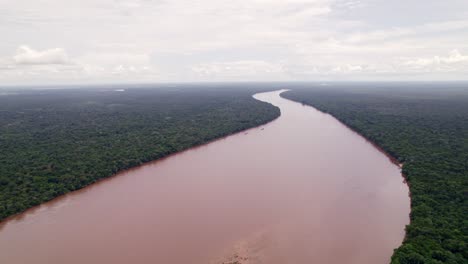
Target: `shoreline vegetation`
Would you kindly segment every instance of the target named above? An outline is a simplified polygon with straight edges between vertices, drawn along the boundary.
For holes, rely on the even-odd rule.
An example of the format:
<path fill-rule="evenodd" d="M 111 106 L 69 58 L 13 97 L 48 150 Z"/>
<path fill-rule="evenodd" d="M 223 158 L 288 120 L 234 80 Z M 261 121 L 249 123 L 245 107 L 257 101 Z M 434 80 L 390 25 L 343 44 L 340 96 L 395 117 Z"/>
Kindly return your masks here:
<path fill-rule="evenodd" d="M 466 263 L 468 256 L 467 246 L 466 195 L 468 172 L 468 89 L 462 88 L 450 89 L 444 97 L 440 96 L 438 89 L 429 89 L 410 87 L 405 90 L 394 88 L 330 87 L 325 88 L 319 87 L 302 87 L 280 94 L 284 98 L 315 107 L 322 112 L 330 114 L 380 148 L 398 164 L 402 164 L 402 174 L 410 189 L 411 208 L 410 223 L 406 228 L 406 236 L 401 246 L 394 251 L 391 264 L 411 264 Z"/>
<path fill-rule="evenodd" d="M 151 161 L 155 161 L 175 153 L 208 143 L 244 130 L 260 126 L 273 120 L 281 115 L 278 107 L 256 100 L 250 95 L 268 90 L 262 89 L 228 88 L 221 89 L 211 88 L 192 88 L 169 88 L 150 89 L 134 88 L 126 90 L 106 88 L 96 89 L 31 90 L 21 91 L 0 97 L 0 190 L 0 223 L 36 206 L 52 200 L 64 194 L 78 190 L 123 171 Z"/>

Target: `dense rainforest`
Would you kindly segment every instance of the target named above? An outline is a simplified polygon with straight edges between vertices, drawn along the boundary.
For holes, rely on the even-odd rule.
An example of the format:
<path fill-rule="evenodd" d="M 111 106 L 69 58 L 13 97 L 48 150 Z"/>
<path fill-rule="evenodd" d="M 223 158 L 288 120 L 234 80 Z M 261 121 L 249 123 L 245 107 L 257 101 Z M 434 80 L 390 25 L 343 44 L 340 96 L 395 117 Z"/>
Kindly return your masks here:
<path fill-rule="evenodd" d="M 192 86 L 188 87 L 131 88 L 131 89 L 98 87 L 75 89 L 37 89 L 0 91 L 0 220 L 68 192 L 82 188 L 117 172 L 220 137 L 263 124 L 280 116 L 279 109 L 269 104 L 252 99 L 252 95 L 263 88 L 215 87 Z"/>
<path fill-rule="evenodd" d="M 409 183 L 411 195 L 411 222 L 406 228 L 407 235 L 402 246 L 395 250 L 391 263 L 396 264 L 407 264 L 468 263 L 468 206 L 467 202 L 468 190 L 468 84 L 456 83 L 417 84 L 413 83 L 402 84 L 373 84 L 347 84 L 315 85 L 299 87 L 282 94 L 283 97 L 312 106 L 335 117 L 353 129 L 378 145 L 404 165 L 402 170 Z"/>

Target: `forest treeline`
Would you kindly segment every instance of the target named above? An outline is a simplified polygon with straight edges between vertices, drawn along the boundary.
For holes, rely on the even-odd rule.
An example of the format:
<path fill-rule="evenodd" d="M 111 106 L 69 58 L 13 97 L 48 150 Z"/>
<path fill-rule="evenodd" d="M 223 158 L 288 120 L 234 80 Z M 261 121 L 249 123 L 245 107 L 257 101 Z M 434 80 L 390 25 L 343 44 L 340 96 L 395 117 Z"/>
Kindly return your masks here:
<path fill-rule="evenodd" d="M 282 94 L 283 97 L 312 106 L 335 117 L 378 145 L 404 165 L 402 170 L 409 182 L 411 194 L 411 222 L 406 228 L 406 238 L 402 246 L 395 250 L 391 263 L 396 264 L 437 264 L 444 263 L 457 264 L 468 263 L 468 206 L 467 202 L 468 190 L 468 85 L 441 84 L 381 85 L 375 88 L 371 85 L 353 86 L 346 85 L 320 86 L 297 88 Z"/>
<path fill-rule="evenodd" d="M 144 89 L 135 88 L 126 90 L 100 87 L 93 89 L 29 90 L 4 92 L 0 96 L 0 220 L 68 192 L 79 189 L 114 174 L 119 171 L 204 143 L 223 136 L 266 123 L 280 115 L 279 109 L 269 104 L 254 100 L 251 95 L 259 89 L 224 87 L 203 88 L 199 87 Z"/>

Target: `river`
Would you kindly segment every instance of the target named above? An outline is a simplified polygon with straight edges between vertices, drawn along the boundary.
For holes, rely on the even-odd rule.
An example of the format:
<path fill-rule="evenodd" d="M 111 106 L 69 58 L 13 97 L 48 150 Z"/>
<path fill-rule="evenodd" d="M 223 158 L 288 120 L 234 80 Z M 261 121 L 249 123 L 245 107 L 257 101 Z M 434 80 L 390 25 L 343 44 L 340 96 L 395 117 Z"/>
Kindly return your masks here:
<path fill-rule="evenodd" d="M 9 219 L 0 225 L 0 264 L 99 264 L 103 263 L 124 264 L 130 263 L 193 264 L 243 263 L 294 264 L 319 263 L 336 264 L 389 263 L 394 248 L 400 245 L 404 237 L 404 226 L 409 223 L 410 198 L 399 167 L 373 145 L 329 115 L 310 107 L 284 99 L 279 96 L 282 91 L 254 94 L 256 99 L 270 103 L 281 108 L 281 116 L 268 124 L 215 141 L 124 172 L 81 190 L 66 195 Z"/>

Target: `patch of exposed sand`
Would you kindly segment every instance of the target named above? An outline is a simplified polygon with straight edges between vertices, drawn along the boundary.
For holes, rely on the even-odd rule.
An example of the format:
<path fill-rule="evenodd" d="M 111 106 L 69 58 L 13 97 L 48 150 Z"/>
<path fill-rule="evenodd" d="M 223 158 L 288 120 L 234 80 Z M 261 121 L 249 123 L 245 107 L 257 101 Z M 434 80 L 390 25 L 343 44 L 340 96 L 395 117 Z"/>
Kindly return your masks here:
<path fill-rule="evenodd" d="M 272 230 L 261 230 L 244 239 L 239 240 L 231 247 L 226 249 L 220 258 L 214 260 L 209 264 L 258 264 L 283 263 L 274 252 L 278 250 L 279 245 L 275 238 Z"/>

